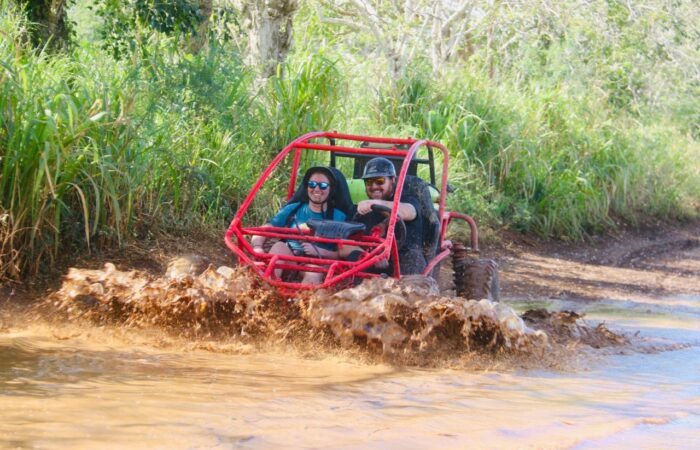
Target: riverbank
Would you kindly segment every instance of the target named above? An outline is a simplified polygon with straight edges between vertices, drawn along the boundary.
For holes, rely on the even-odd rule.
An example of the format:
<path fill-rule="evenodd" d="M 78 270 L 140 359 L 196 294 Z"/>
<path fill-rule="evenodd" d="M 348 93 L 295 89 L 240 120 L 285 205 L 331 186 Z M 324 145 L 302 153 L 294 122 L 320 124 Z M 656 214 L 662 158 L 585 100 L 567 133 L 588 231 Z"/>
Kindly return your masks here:
<path fill-rule="evenodd" d="M 697 295 L 700 291 L 700 221 L 683 224 L 651 224 L 638 229 L 626 228 L 612 234 L 597 236 L 584 243 L 576 242 L 547 241 L 528 235 L 504 231 L 498 233 L 499 241 L 494 243 L 482 243 L 482 257 L 496 259 L 500 268 L 501 293 L 504 300 L 555 299 L 585 302 L 605 299 L 642 301 L 647 299 L 678 295 Z M 97 254 L 88 254 L 77 260 L 61 261 L 57 270 L 28 280 L 24 283 L 5 284 L 0 292 L 0 303 L 28 304 L 60 288 L 61 279 L 69 267 L 100 269 L 109 261 L 121 270 L 136 269 L 149 272 L 156 276 L 164 274 L 170 261 L 179 256 L 196 254 L 203 257 L 203 262 L 216 266 L 236 264 L 220 236 L 202 233 L 183 236 L 161 236 L 145 242 L 133 243 L 123 248 Z"/>

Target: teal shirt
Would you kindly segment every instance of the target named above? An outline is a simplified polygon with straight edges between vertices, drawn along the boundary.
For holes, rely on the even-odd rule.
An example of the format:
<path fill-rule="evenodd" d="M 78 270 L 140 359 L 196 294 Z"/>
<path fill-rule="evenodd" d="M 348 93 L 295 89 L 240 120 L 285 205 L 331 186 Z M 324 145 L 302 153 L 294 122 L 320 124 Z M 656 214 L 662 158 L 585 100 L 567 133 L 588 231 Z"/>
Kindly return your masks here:
<path fill-rule="evenodd" d="M 305 223 L 310 219 L 317 219 L 321 220 L 325 219 L 324 214 L 315 212 L 310 208 L 308 202 L 301 205 L 297 202 L 285 206 L 267 223 L 276 227 L 284 227 L 295 228 Z M 332 220 L 341 221 L 346 220 L 346 215 L 338 209 L 334 209 Z M 336 250 L 337 246 L 333 244 L 317 243 L 318 246 L 331 251 Z M 296 212 L 293 219 L 289 225 L 286 224 L 289 222 L 289 217 L 296 209 Z"/>

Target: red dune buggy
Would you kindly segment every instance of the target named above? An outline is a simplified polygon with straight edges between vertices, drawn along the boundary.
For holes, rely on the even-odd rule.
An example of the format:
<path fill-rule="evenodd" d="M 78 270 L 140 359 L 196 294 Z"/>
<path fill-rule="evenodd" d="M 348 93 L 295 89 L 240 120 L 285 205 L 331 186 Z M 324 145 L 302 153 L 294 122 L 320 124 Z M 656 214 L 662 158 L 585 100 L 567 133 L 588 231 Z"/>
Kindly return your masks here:
<path fill-rule="evenodd" d="M 440 280 L 441 286 L 451 290 L 451 280 L 457 295 L 473 299 L 489 298 L 498 300 L 498 274 L 495 262 L 475 258 L 479 251 L 477 226 L 473 218 L 465 214 L 445 210 L 445 197 L 448 191 L 449 152 L 442 144 L 428 140 L 387 138 L 342 134 L 335 132 L 312 132 L 295 139 L 282 150 L 261 175 L 237 211 L 225 235 L 226 244 L 238 258 L 240 264 L 248 265 L 264 280 L 285 295 L 293 295 L 301 290 L 325 288 L 338 289 L 351 286 L 362 279 L 387 275 L 378 272 L 375 265 L 389 259 L 391 277 L 400 278 L 399 250 L 405 235 L 405 227 L 397 213 L 399 200 L 403 191 L 408 190 L 419 199 L 423 221 L 423 251 L 427 265 L 422 273 Z M 307 227 L 276 227 L 245 223 L 251 205 L 263 186 L 276 170 L 290 171 L 286 197 L 287 202 L 293 201 L 302 186 L 296 187 L 302 161 L 329 167 L 335 175 L 337 185 L 335 203 L 347 216 L 349 221 L 310 220 Z M 396 168 L 397 180 L 394 193 L 393 208 L 382 211 L 385 216 L 382 226 L 367 230 L 363 224 L 353 221 L 353 209 L 360 200 L 367 199 L 361 175 L 367 161 L 378 156 L 389 159 Z M 340 247 L 350 245 L 364 249 L 359 260 L 327 259 L 300 254 L 284 255 L 255 252 L 249 240 L 254 234 L 272 240 L 334 244 Z M 471 243 L 467 246 L 446 239 L 447 228 L 456 220 L 468 224 Z M 309 271 L 323 273 L 322 284 L 304 284 L 292 275 Z M 441 177 L 437 181 L 435 166 L 442 163 Z M 275 276 L 276 269 L 282 269 L 283 277 Z M 447 277 L 445 273 L 451 266 L 452 276 Z"/>

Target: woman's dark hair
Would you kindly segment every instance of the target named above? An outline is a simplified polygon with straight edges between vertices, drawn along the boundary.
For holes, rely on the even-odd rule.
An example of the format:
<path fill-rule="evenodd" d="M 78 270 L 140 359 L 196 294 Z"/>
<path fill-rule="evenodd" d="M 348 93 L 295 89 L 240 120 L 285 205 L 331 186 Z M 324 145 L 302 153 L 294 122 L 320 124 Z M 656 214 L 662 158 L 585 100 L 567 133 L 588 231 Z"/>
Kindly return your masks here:
<path fill-rule="evenodd" d="M 351 217 L 353 205 L 350 199 L 349 190 L 344 176 L 337 168 L 319 166 L 315 166 L 306 170 L 301 182 L 293 195 L 287 203 L 289 204 L 297 202 L 301 204 L 309 201 L 307 186 L 308 181 L 314 173 L 320 173 L 324 175 L 328 178 L 330 185 L 330 191 L 328 196 L 326 213 L 324 215 L 327 220 L 332 220 L 333 216 L 333 210 L 337 208 L 343 212 L 347 217 Z"/>

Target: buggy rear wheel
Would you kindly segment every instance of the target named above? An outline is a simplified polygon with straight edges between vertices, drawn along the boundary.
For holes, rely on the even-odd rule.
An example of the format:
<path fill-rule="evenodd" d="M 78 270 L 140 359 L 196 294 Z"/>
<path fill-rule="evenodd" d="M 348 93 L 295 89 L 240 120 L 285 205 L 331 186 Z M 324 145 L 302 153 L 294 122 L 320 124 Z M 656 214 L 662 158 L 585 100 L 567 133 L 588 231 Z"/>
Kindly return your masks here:
<path fill-rule="evenodd" d="M 465 259 L 453 257 L 454 275 L 454 282 L 456 295 L 470 300 L 476 300 L 487 299 L 493 301 L 498 301 L 500 297 L 500 286 L 498 269 L 498 265 L 494 260 L 486 259 L 477 259 L 469 258 Z"/>
<path fill-rule="evenodd" d="M 440 294 L 444 296 L 453 297 L 456 295 L 453 265 L 452 258 L 446 258 L 436 265 L 431 274 L 431 276 L 436 282 L 438 286 Z"/>

